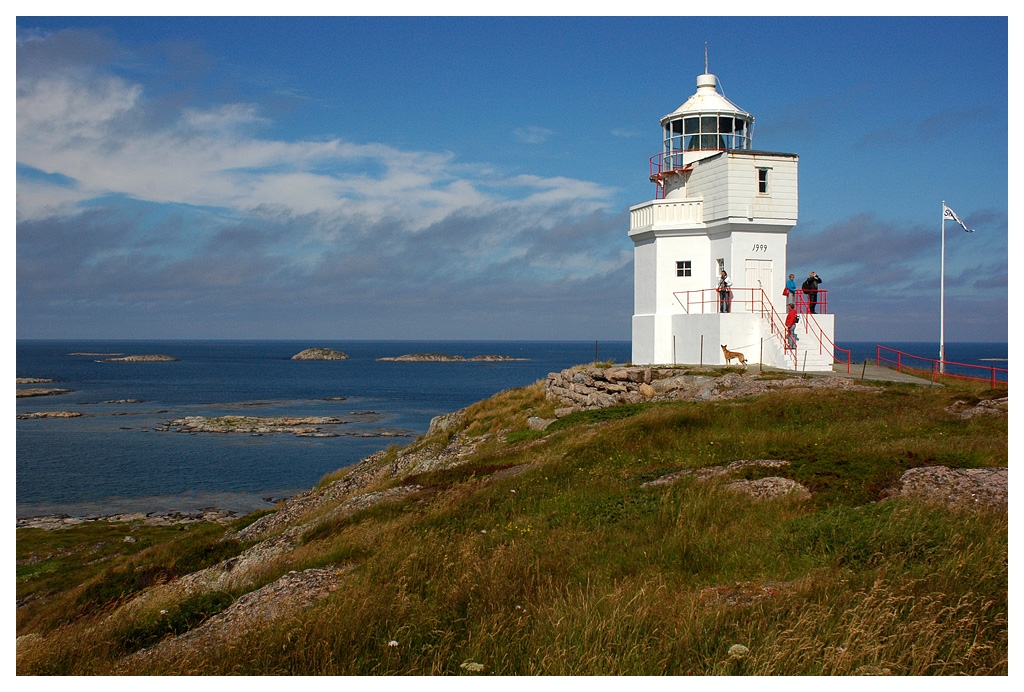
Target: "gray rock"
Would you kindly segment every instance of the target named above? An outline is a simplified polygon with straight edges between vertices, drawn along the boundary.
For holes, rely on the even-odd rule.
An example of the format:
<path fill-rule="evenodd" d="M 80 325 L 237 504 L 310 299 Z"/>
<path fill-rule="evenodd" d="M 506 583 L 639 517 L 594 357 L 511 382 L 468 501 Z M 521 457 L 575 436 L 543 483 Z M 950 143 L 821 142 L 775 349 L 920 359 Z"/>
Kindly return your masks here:
<path fill-rule="evenodd" d="M 432 418 L 428 428 L 427 436 L 442 432 L 446 432 L 460 425 L 465 415 L 465 408 L 448 414 L 445 414 Z"/>

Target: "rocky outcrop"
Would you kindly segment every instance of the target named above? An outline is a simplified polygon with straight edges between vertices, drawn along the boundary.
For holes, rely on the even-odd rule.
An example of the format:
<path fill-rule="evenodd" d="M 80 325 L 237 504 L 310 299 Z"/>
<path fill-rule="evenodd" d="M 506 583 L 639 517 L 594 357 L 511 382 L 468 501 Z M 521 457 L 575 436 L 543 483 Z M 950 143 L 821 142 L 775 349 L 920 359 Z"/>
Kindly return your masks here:
<path fill-rule="evenodd" d="M 756 500 L 767 500 L 785 496 L 791 496 L 801 499 L 808 499 L 811 494 L 805 486 L 791 479 L 780 477 L 767 477 L 762 479 L 750 480 L 740 480 L 727 483 L 724 487 L 729 490 L 744 493 Z"/>
<path fill-rule="evenodd" d="M 855 384 L 853 380 L 838 377 L 790 378 L 763 378 L 753 373 L 730 373 L 719 376 L 693 373 L 674 368 L 615 367 L 608 368 L 585 367 L 568 369 L 557 373 L 549 373 L 545 386 L 546 398 L 562 405 L 556 412 L 556 416 L 561 417 L 574 411 L 603 408 L 620 404 L 670 400 L 711 401 L 761 395 L 771 390 L 796 387 L 817 388 L 835 388 L 847 390 L 863 390 L 871 388 Z"/>
<path fill-rule="evenodd" d="M 172 362 L 180 360 L 171 356 L 160 354 L 142 354 L 140 355 L 131 355 L 119 357 L 107 358 L 98 362 Z"/>
<path fill-rule="evenodd" d="M 757 460 L 737 460 L 726 465 L 694 469 L 687 469 L 667 474 L 656 479 L 642 484 L 642 487 L 648 487 L 671 484 L 687 477 L 695 478 L 698 482 L 725 481 L 723 487 L 730 490 L 744 493 L 758 500 L 766 500 L 789 495 L 802 499 L 810 498 L 810 491 L 798 482 L 782 477 L 774 476 L 753 480 L 744 479 L 728 481 L 729 477 L 742 469 L 754 467 L 775 469 L 789 467 L 790 461 L 759 459 Z"/>
<path fill-rule="evenodd" d="M 134 512 L 104 515 L 92 515 L 81 517 L 75 517 L 65 514 L 56 514 L 18 519 L 16 528 L 39 528 L 49 530 L 67 528 L 98 521 L 123 523 L 140 522 L 146 525 L 155 526 L 185 525 L 203 522 L 228 523 L 238 517 L 234 510 L 227 510 L 210 507 L 190 512 L 173 511 L 163 512 Z"/>
<path fill-rule="evenodd" d="M 499 355 L 478 355 L 467 358 L 460 355 L 455 355 L 432 353 L 425 353 L 421 354 L 410 354 L 394 357 L 384 357 L 376 359 L 377 361 L 394 362 L 495 362 L 524 361 L 528 359 Z"/>
<path fill-rule="evenodd" d="M 16 378 L 16 384 L 43 384 L 56 382 L 53 379 L 25 377 L 26 378 Z"/>
<path fill-rule="evenodd" d="M 723 466 L 715 466 L 696 469 L 687 469 L 667 474 L 656 479 L 642 484 L 642 487 L 646 487 L 671 484 L 685 477 L 692 476 L 701 482 L 725 476 L 749 467 L 773 468 L 781 468 L 789 466 L 790 462 L 783 460 L 774 460 L 760 459 L 758 460 L 737 460 Z"/>
<path fill-rule="evenodd" d="M 957 507 L 989 507 L 1006 506 L 1008 499 L 1008 469 L 1004 467 L 965 469 L 954 469 L 943 466 L 911 468 L 903 473 L 897 486 L 883 493 L 889 497 L 911 497 Z"/>
<path fill-rule="evenodd" d="M 119 662 L 119 670 L 131 670 L 132 665 L 188 655 L 232 642 L 251 630 L 272 621 L 292 616 L 328 596 L 338 588 L 347 569 L 343 567 L 328 567 L 289 572 L 271 583 L 245 594 L 223 611 L 210 618 L 197 627 L 179 636 L 165 638 L 152 647 L 134 653 Z"/>
<path fill-rule="evenodd" d="M 34 412 L 19 414 L 17 414 L 17 419 L 24 420 L 52 418 L 70 418 L 83 416 L 80 412 L 64 411 L 46 411 L 44 412 Z"/>
<path fill-rule="evenodd" d="M 342 352 L 333 349 L 321 347 L 315 347 L 306 349 L 292 356 L 290 360 L 343 360 L 350 359 L 348 355 Z"/>
<path fill-rule="evenodd" d="M 258 417 L 228 415 L 213 418 L 194 416 L 170 420 L 165 426 L 158 427 L 157 430 L 164 431 L 196 433 L 228 433 L 256 435 L 286 433 L 302 437 L 320 437 L 337 436 L 337 433 L 322 431 L 321 426 L 346 424 L 347 420 L 329 416 L 315 417 Z"/>
<path fill-rule="evenodd" d="M 335 483 L 327 488 L 307 492 L 285 501 L 279 509 L 272 514 L 267 515 L 239 531 L 224 537 L 244 541 L 264 539 L 283 529 L 300 521 L 302 517 L 315 514 L 319 510 L 336 502 L 348 492 L 344 485 L 339 486 Z M 421 485 L 406 485 L 354 496 L 343 501 L 328 512 L 317 519 L 316 523 L 344 518 L 357 512 L 383 503 L 396 501 L 421 490 Z"/>
<path fill-rule="evenodd" d="M 71 392 L 73 390 L 58 388 L 32 388 L 28 389 L 18 389 L 15 397 L 19 398 L 59 395 Z"/>
<path fill-rule="evenodd" d="M 987 400 L 983 400 L 973 405 L 963 401 L 957 401 L 944 410 L 959 418 L 964 419 L 968 419 L 980 415 L 1004 415 L 1008 413 L 1008 397 Z"/>
<path fill-rule="evenodd" d="M 461 409 L 454 412 L 437 416 L 431 419 L 426 436 L 431 436 L 437 433 L 450 430 L 460 426 L 465 416 L 465 409 Z"/>

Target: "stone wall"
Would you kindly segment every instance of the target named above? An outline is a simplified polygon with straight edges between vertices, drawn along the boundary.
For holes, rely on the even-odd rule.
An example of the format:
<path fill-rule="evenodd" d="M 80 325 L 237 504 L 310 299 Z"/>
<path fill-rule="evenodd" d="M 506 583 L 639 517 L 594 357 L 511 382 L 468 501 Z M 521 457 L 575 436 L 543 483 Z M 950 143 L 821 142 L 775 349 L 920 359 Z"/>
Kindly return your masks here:
<path fill-rule="evenodd" d="M 687 374 L 685 370 L 670 368 L 614 367 L 608 368 L 585 367 L 569 369 L 549 374 L 545 384 L 546 398 L 561 405 L 556 411 L 556 416 L 561 417 L 575 411 L 601 408 L 626 403 L 637 403 L 649 400 L 672 400 L 709 401 L 761 395 L 772 389 L 797 387 L 820 388 L 864 389 L 851 379 L 831 376 L 809 378 L 797 377 L 779 379 L 775 377 L 763 378 L 752 372 L 738 372 L 721 375 Z"/>
<path fill-rule="evenodd" d="M 550 400 L 558 402 L 570 410 L 596 409 L 623 403 L 638 403 L 654 396 L 658 392 L 651 384 L 677 373 L 672 369 L 629 367 L 617 367 L 607 368 L 585 367 L 549 373 L 545 386 L 546 397 Z M 556 414 L 563 415 L 569 412 L 559 408 Z"/>

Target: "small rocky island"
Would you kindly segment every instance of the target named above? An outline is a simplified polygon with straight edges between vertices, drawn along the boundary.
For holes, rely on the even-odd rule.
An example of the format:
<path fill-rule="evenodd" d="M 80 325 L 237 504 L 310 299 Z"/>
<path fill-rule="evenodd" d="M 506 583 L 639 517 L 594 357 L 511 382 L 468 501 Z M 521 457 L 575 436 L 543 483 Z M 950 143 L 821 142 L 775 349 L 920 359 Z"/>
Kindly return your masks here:
<path fill-rule="evenodd" d="M 302 437 L 334 437 L 336 433 L 322 431 L 321 426 L 346 424 L 346 420 L 336 417 L 257 417 L 233 415 L 215 417 L 191 416 L 170 420 L 166 425 L 156 428 L 161 431 L 196 433 L 228 433 L 257 435 L 287 433 Z"/>
<path fill-rule="evenodd" d="M 107 358 L 98 362 L 172 362 L 180 360 L 171 356 L 159 354 L 142 354 L 140 355 L 131 355 L 119 357 Z"/>
<path fill-rule="evenodd" d="M 245 434 L 255 436 L 278 434 L 291 434 L 297 437 L 406 437 L 415 436 L 413 432 L 407 430 L 381 429 L 366 431 L 335 432 L 323 429 L 324 426 L 344 425 L 352 421 L 332 416 L 294 417 L 257 417 L 233 415 L 215 417 L 193 416 L 169 420 L 166 425 L 155 428 L 159 431 L 194 433 Z M 366 415 L 374 412 L 354 412 L 354 415 Z"/>
<path fill-rule="evenodd" d="M 27 420 L 53 418 L 69 418 L 80 417 L 83 415 L 79 412 L 65 411 L 42 411 L 40 412 L 34 412 L 19 414 L 17 414 L 17 419 L 22 420 Z"/>
<path fill-rule="evenodd" d="M 291 357 L 292 360 L 343 360 L 350 359 L 348 355 L 342 352 L 333 349 L 321 347 L 314 347 L 306 349 Z"/>
<path fill-rule="evenodd" d="M 52 379 L 44 378 L 25 377 L 23 378 L 16 378 L 16 384 L 39 384 L 52 383 L 56 381 Z"/>
<path fill-rule="evenodd" d="M 376 359 L 378 361 L 401 362 L 502 362 L 521 361 L 530 360 L 523 358 L 516 358 L 508 356 L 487 354 L 488 355 L 478 355 L 467 358 L 460 355 L 456 355 L 432 353 L 423 353 L 419 354 L 410 354 L 394 357 L 384 357 Z"/>
<path fill-rule="evenodd" d="M 46 396 L 66 394 L 73 391 L 69 389 L 57 388 L 30 388 L 28 389 L 18 389 L 16 396 L 18 398 Z"/>

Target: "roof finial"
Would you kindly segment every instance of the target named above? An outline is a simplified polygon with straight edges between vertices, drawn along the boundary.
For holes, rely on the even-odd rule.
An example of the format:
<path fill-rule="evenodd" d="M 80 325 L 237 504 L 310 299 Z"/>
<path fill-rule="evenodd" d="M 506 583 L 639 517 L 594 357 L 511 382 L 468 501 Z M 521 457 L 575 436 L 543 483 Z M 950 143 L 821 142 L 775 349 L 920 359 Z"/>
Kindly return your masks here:
<path fill-rule="evenodd" d="M 705 74 L 709 74 L 708 61 L 708 45 L 706 41 L 704 46 L 705 50 Z"/>

